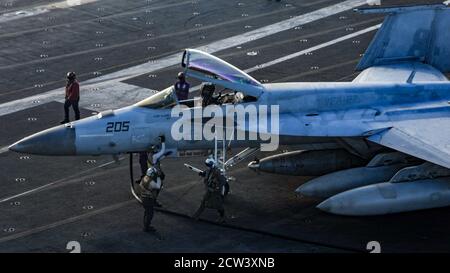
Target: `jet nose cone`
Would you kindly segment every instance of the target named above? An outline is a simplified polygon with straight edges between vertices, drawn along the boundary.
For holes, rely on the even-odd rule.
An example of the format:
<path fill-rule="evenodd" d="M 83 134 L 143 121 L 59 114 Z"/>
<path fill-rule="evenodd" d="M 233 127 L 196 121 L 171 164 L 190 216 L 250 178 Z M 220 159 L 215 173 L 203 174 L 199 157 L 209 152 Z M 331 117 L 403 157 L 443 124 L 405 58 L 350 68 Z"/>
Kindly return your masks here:
<path fill-rule="evenodd" d="M 17 142 L 13 144 L 8 147 L 9 150 L 12 151 L 20 153 L 22 153 L 22 151 L 23 147 L 18 143 L 21 141 Z"/>
<path fill-rule="evenodd" d="M 66 124 L 48 129 L 25 138 L 9 146 L 9 150 L 16 152 L 22 153 L 42 155 L 76 155 L 75 138 L 75 129 L 70 124 Z"/>

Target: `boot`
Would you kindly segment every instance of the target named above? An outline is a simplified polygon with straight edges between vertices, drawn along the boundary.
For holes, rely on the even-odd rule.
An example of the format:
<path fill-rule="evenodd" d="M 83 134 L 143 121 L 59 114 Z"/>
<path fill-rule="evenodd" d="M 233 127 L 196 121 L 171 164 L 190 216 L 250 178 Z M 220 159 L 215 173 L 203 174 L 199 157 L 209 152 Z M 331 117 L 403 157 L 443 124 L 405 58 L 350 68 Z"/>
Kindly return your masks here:
<path fill-rule="evenodd" d="M 152 226 L 147 226 L 149 227 L 144 227 L 143 231 L 146 232 L 154 232 L 157 230 Z"/>
<path fill-rule="evenodd" d="M 157 199 L 155 202 L 155 207 L 161 208 L 162 207 L 163 207 L 162 203 L 160 203 Z"/>

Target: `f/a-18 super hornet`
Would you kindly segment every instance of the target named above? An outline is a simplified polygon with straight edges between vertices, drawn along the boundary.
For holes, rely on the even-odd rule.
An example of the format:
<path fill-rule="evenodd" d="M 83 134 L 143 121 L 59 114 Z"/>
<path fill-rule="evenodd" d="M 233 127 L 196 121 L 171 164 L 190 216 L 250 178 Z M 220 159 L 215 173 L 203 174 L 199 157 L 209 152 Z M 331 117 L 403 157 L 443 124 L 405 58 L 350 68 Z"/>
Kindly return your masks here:
<path fill-rule="evenodd" d="M 188 76 L 233 90 L 231 98 L 216 104 L 222 110 L 222 115 L 216 111 L 214 118 L 227 120 L 227 106 L 255 106 L 259 118 L 262 112 L 278 119 L 276 124 L 258 123 L 244 115 L 244 119 L 222 124 L 223 128 L 232 129 L 225 139 L 231 147 L 248 147 L 241 155 L 249 154 L 268 138 L 249 138 L 256 130 L 278 137 L 280 145 L 297 145 L 301 150 L 273 155 L 250 163 L 249 167 L 259 171 L 302 176 L 317 176 L 297 189 L 300 194 L 325 199 L 317 207 L 323 211 L 344 215 L 375 215 L 446 206 L 450 205 L 450 84 L 445 74 L 450 72 L 450 10 L 444 4 L 385 8 L 359 9 L 361 13 L 386 13 L 386 18 L 357 67 L 361 73 L 352 82 L 278 83 L 263 84 L 237 68 L 205 52 L 189 49 L 183 53 L 182 64 Z M 167 147 L 175 150 L 210 149 L 215 143 L 210 139 L 196 138 L 194 130 L 186 130 L 192 138 L 179 139 L 174 136 L 174 124 L 187 119 L 206 128 L 213 115 L 208 118 L 195 113 L 206 106 L 194 100 L 177 101 L 173 87 L 169 87 L 145 100 L 121 109 L 106 111 L 94 116 L 43 131 L 18 141 L 9 148 L 13 151 L 45 155 L 88 155 L 115 154 L 142 151 L 155 144 L 159 135 L 166 135 Z M 232 140 L 238 131 L 246 133 L 244 139 Z M 174 115 L 174 107 L 185 105 Z"/>

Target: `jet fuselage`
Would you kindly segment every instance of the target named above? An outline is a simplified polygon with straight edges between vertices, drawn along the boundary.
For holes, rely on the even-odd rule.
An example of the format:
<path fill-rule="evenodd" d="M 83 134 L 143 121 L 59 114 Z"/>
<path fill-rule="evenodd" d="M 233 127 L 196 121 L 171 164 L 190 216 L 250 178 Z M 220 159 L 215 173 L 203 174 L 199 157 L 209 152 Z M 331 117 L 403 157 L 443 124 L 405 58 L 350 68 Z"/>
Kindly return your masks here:
<path fill-rule="evenodd" d="M 421 116 L 426 117 L 448 116 L 450 112 L 450 83 L 406 83 L 402 84 L 386 83 L 285 83 L 264 85 L 265 90 L 256 102 L 245 103 L 242 105 L 279 105 L 279 124 L 280 144 L 287 144 L 311 143 L 320 138 L 347 137 L 364 137 L 389 127 L 389 121 Z M 171 117 L 171 109 L 154 109 L 143 107 L 138 104 L 112 111 L 106 111 L 90 117 L 46 130 L 23 139 L 12 145 L 9 149 L 20 152 L 47 155 L 88 155 L 115 154 L 147 150 L 151 146 L 157 143 L 159 135 L 166 135 L 168 148 L 181 150 L 213 148 L 215 142 L 204 140 L 187 140 L 175 141 L 171 136 L 171 127 L 179 117 Z M 259 145 L 259 140 L 230 141 L 231 147 L 249 147 Z M 253 122 L 247 119 L 244 124 L 238 124 L 235 126 L 247 131 Z M 195 111 L 191 108 L 183 111 Z"/>

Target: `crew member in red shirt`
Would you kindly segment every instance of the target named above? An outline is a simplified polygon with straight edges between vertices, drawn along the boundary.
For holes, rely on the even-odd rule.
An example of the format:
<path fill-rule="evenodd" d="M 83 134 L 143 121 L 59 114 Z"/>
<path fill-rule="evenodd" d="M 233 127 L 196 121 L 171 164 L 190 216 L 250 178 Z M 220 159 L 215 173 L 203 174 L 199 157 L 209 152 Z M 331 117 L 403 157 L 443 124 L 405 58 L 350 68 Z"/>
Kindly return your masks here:
<path fill-rule="evenodd" d="M 79 84 L 76 79 L 76 76 L 74 72 L 68 72 L 67 75 L 67 83 L 65 89 L 65 101 L 64 106 L 65 116 L 63 121 L 61 121 L 61 125 L 69 122 L 69 109 L 71 105 L 73 109 L 75 114 L 75 120 L 79 120 L 80 118 L 79 103 L 80 96 L 79 95 Z"/>

